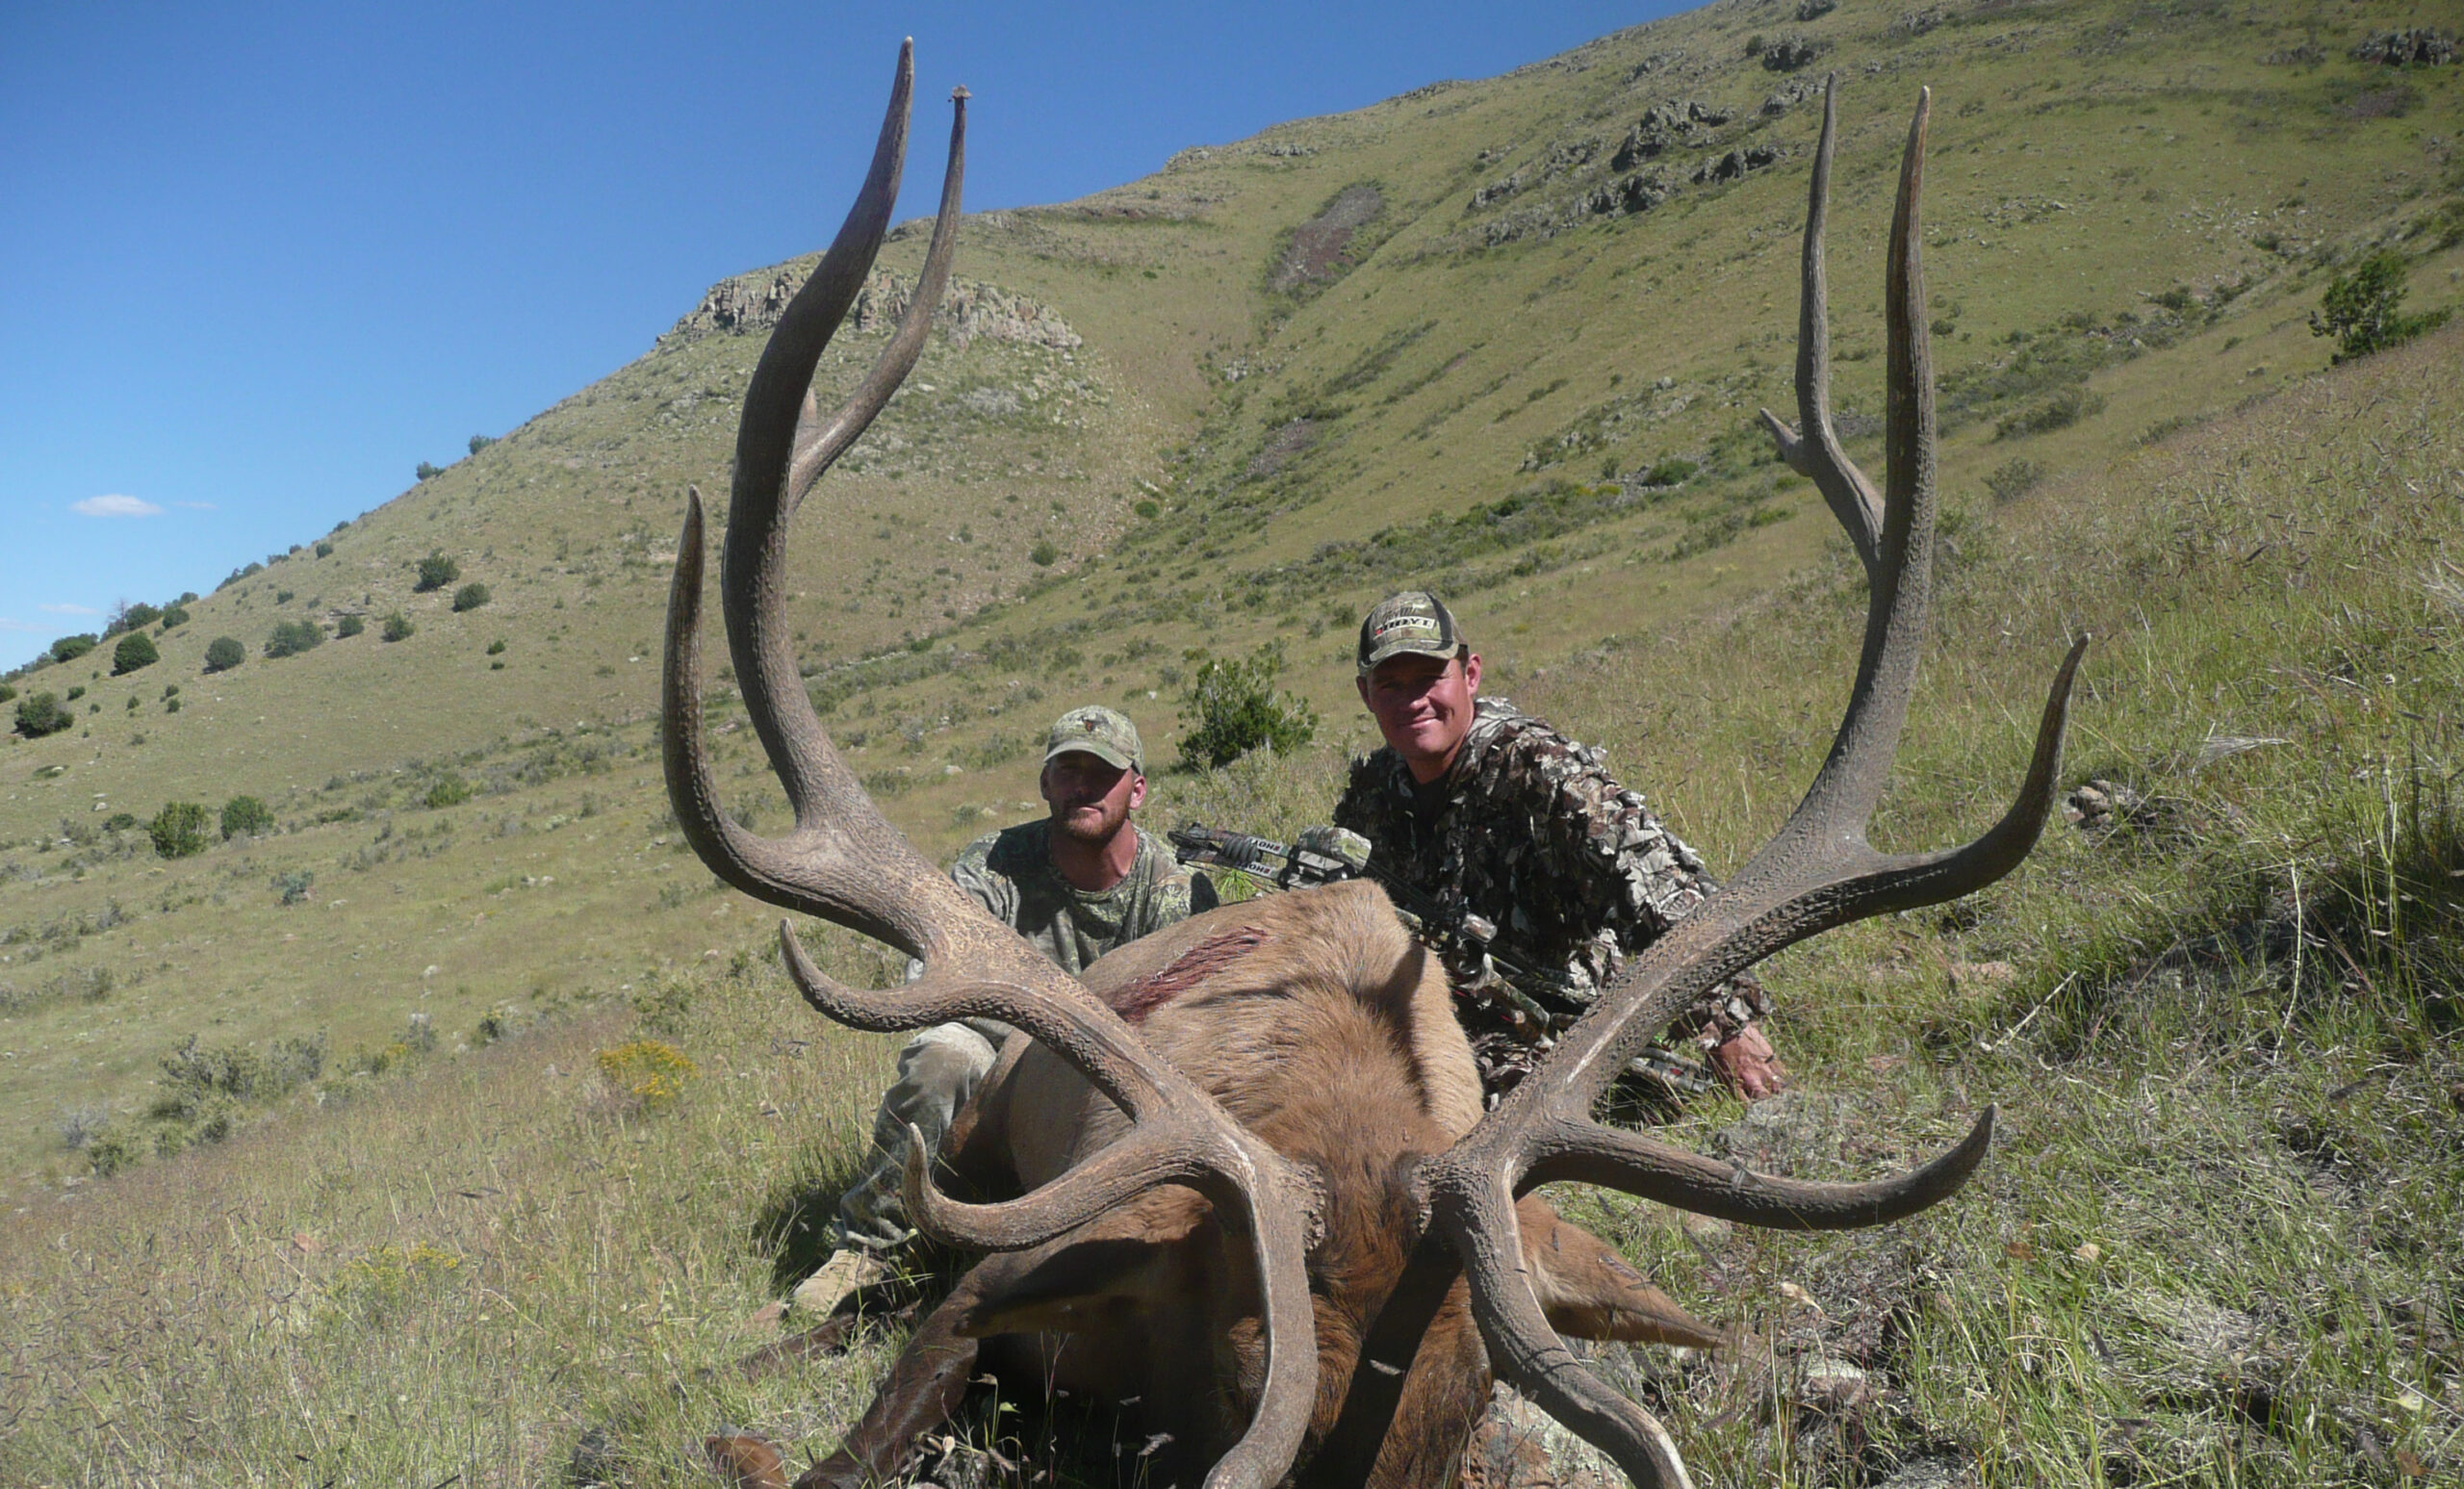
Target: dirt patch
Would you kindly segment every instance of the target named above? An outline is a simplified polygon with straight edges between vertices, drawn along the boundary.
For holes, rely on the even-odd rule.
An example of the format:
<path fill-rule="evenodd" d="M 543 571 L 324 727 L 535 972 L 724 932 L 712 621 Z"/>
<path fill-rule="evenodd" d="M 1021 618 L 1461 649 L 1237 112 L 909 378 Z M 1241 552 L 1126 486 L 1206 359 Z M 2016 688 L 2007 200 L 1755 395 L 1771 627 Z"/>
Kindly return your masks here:
<path fill-rule="evenodd" d="M 1382 211 L 1382 195 L 1374 187 L 1357 185 L 1346 188 L 1318 216 L 1296 231 L 1270 278 L 1270 289 L 1286 293 L 1304 283 L 1321 282 L 1336 277 L 1353 235 Z"/>
<path fill-rule="evenodd" d="M 1272 475 L 1316 444 L 1321 434 L 1321 427 L 1315 420 L 1304 418 L 1291 421 L 1273 431 L 1259 453 L 1247 464 L 1246 475 L 1261 478 Z"/>

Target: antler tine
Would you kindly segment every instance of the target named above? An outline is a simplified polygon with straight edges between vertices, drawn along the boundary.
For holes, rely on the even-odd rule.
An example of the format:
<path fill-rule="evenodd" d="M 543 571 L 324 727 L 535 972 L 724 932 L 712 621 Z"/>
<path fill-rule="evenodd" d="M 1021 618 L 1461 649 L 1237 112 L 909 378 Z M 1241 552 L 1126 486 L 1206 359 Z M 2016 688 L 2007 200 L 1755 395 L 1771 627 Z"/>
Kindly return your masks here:
<path fill-rule="evenodd" d="M 926 258 L 906 312 L 867 376 L 827 425 L 818 424 L 808 383 L 802 402 L 783 496 L 784 512 L 790 516 L 811 486 L 860 435 L 888 401 L 920 356 L 947 282 L 955 249 L 962 172 L 960 167 L 967 90 L 962 86 L 952 92 L 955 113 L 952 157 Z"/>
<path fill-rule="evenodd" d="M 1869 479 L 1849 459 L 1838 442 L 1830 408 L 1830 363 L 1825 240 L 1829 183 L 1835 149 L 1837 75 L 1826 77 L 1823 119 L 1812 173 L 1803 251 L 1799 350 L 1796 378 L 1800 424 L 1793 429 L 1765 408 L 1759 414 L 1785 465 L 1812 479 L 1849 536 L 1870 578 L 1879 565 L 1883 503 Z"/>
<path fill-rule="evenodd" d="M 1922 1211 L 1960 1189 L 1989 1152 L 1998 1109 L 1989 1104 L 1960 1143 L 1920 1168 L 1887 1179 L 1859 1183 L 1823 1183 L 1777 1178 L 1714 1161 L 1635 1132 L 1590 1121 L 1556 1123 L 1537 1136 L 1524 1187 L 1570 1180 L 1618 1189 L 1677 1209 L 1770 1229 L 1800 1231 L 1849 1229 L 1886 1223 Z"/>
<path fill-rule="evenodd" d="M 1564 1425 L 1610 1456 L 1635 1484 L 1648 1489 L 1692 1489 L 1678 1447 L 1659 1422 L 1646 1409 L 1604 1382 L 1566 1347 L 1546 1317 L 1530 1285 L 1507 1174 L 1498 1169 L 1467 1174 L 1457 1169 L 1442 1192 L 1447 1202 L 1433 1206 L 1433 1227 L 1451 1245 L 1467 1275 L 1471 1307 L 1495 1371 Z"/>

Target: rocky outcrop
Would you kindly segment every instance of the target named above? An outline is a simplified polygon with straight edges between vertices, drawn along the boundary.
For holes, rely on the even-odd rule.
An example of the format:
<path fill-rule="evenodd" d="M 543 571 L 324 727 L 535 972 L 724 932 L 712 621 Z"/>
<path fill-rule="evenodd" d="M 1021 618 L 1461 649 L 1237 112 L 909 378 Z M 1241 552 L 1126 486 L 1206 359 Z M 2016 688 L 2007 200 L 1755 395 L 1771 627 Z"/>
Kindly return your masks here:
<path fill-rule="evenodd" d="M 1768 42 L 1761 51 L 1760 62 L 1764 69 L 1781 72 L 1794 71 L 1809 65 L 1826 50 L 1825 44 L 1802 37 L 1783 36 Z"/>
<path fill-rule="evenodd" d="M 1720 156 L 1706 160 L 1689 178 L 1695 185 L 1710 185 L 1731 182 L 1774 164 L 1781 158 L 1782 152 L 1778 145 L 1761 143 L 1729 151 Z"/>
<path fill-rule="evenodd" d="M 978 339 L 1064 349 L 1079 347 L 1083 341 L 1052 308 L 987 283 L 954 278 L 934 316 L 934 330 L 960 347 Z M 694 309 L 659 339 L 665 345 L 720 333 L 767 332 L 777 321 L 817 264 L 808 261 L 724 280 L 710 288 Z M 847 328 L 860 333 L 886 333 L 911 301 L 912 285 L 885 270 L 875 270 L 860 291 L 848 316 Z"/>
<path fill-rule="evenodd" d="M 1733 116 L 1697 100 L 1672 100 L 1648 109 L 1624 139 L 1610 163 L 1613 169 L 1630 170 L 1676 146 L 1699 144 L 1705 132 L 1728 123 Z"/>
<path fill-rule="evenodd" d="M 2417 27 L 2374 34 L 2355 46 L 2350 53 L 2354 60 L 2395 66 L 2411 65 L 2440 65 L 2455 62 L 2457 46 L 2453 36 L 2440 30 Z"/>

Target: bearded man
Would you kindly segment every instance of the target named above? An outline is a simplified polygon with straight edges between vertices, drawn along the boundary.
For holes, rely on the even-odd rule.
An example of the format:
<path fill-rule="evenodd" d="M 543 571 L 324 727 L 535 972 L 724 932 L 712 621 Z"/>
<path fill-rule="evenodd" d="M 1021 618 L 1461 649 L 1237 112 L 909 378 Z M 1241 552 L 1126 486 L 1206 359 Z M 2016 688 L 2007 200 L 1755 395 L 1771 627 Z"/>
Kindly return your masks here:
<path fill-rule="evenodd" d="M 1065 713 L 1051 729 L 1039 785 L 1049 815 L 986 835 L 962 850 L 950 871 L 957 885 L 1073 977 L 1104 953 L 1215 906 L 1212 884 L 1180 865 L 1170 848 L 1131 822 L 1146 796 L 1142 743 L 1133 722 L 1114 709 L 1092 705 Z M 885 1094 L 874 1126 L 873 1148 L 867 1173 L 843 1195 L 832 1232 L 835 1254 L 793 1293 L 796 1308 L 828 1315 L 852 1293 L 889 1276 L 891 1256 L 914 1235 L 904 1210 L 902 1184 L 911 1122 L 937 1150 L 954 1117 L 994 1065 L 1000 1046 L 1014 1031 L 1006 1023 L 981 1018 L 929 1028 L 912 1039 L 900 1055 L 898 1079 Z"/>

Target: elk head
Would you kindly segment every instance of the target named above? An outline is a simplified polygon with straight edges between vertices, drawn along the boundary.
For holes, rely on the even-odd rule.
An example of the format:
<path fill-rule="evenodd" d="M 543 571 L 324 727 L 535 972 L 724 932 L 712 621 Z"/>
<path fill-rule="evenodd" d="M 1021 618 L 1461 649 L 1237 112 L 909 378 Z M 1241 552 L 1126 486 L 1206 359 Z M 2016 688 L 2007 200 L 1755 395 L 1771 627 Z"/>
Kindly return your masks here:
<path fill-rule="evenodd" d="M 1638 959 L 1536 1070 L 1453 1145 L 1415 1165 L 1392 1250 L 1406 1257 L 1350 1368 L 1334 1426 L 1299 1472 L 1304 1483 L 1366 1482 L 1434 1319 L 1462 1283 L 1492 1368 L 1645 1484 L 1685 1485 L 1683 1462 L 1657 1421 L 1593 1376 L 1552 1329 L 1517 1223 L 1517 1201 L 1538 1184 L 1578 1179 L 1745 1223 L 1799 1230 L 1871 1225 L 1915 1212 L 1955 1192 L 1988 1150 L 1991 1109 L 1958 1146 L 1910 1174 L 1864 1184 L 1807 1183 L 1755 1175 L 1591 1118 L 1611 1078 L 1700 991 L 1784 947 L 1865 916 L 1957 898 L 2007 874 L 2033 846 L 2050 803 L 2076 646 L 2058 671 L 2025 783 L 2003 820 L 1966 847 L 1927 855 L 1882 855 L 1864 833 L 1896 749 L 1927 620 L 1934 510 L 1935 429 L 1916 222 L 1927 105 L 1921 96 L 1903 165 L 1886 287 L 1889 345 L 1886 480 L 1881 493 L 1841 452 L 1829 418 L 1823 227 L 1836 102 L 1828 93 L 1806 237 L 1796 430 L 1766 415 L 1787 463 L 1813 478 L 1854 541 L 1872 588 L 1856 686 L 1828 759 L 1791 818 L 1728 885 Z M 670 603 L 663 697 L 666 779 L 683 832 L 716 874 L 748 894 L 873 935 L 926 963 L 921 981 L 880 993 L 842 987 L 819 973 L 783 924 L 782 953 L 809 1002 L 844 1023 L 881 1032 L 989 1015 L 1020 1026 L 1081 1072 L 1133 1121 L 1126 1135 L 1020 1200 L 961 1205 L 930 1188 L 919 1144 L 907 1174 L 911 1214 L 942 1240 L 1003 1252 L 1037 1247 L 1170 1184 L 1201 1193 L 1253 1278 L 1265 1357 L 1246 1431 L 1208 1476 L 1211 1486 L 1264 1485 L 1293 1472 L 1321 1386 L 1307 1264 L 1324 1197 L 1313 1180 L 1155 1052 L 1111 1008 L 967 899 L 886 823 L 833 747 L 804 690 L 790 644 L 783 582 L 786 526 L 803 496 L 878 414 L 917 359 L 948 271 L 959 216 L 965 94 L 960 90 L 941 206 L 915 296 L 878 361 L 841 410 L 823 422 L 808 392 L 815 366 L 874 262 L 897 190 L 912 80 L 911 46 L 905 49 L 866 185 L 823 261 L 785 311 L 752 377 L 740 424 L 722 580 L 728 635 L 748 713 L 796 810 L 783 838 L 759 838 L 725 815 L 700 729 L 698 659 L 704 522 L 698 492 L 689 500 Z"/>

